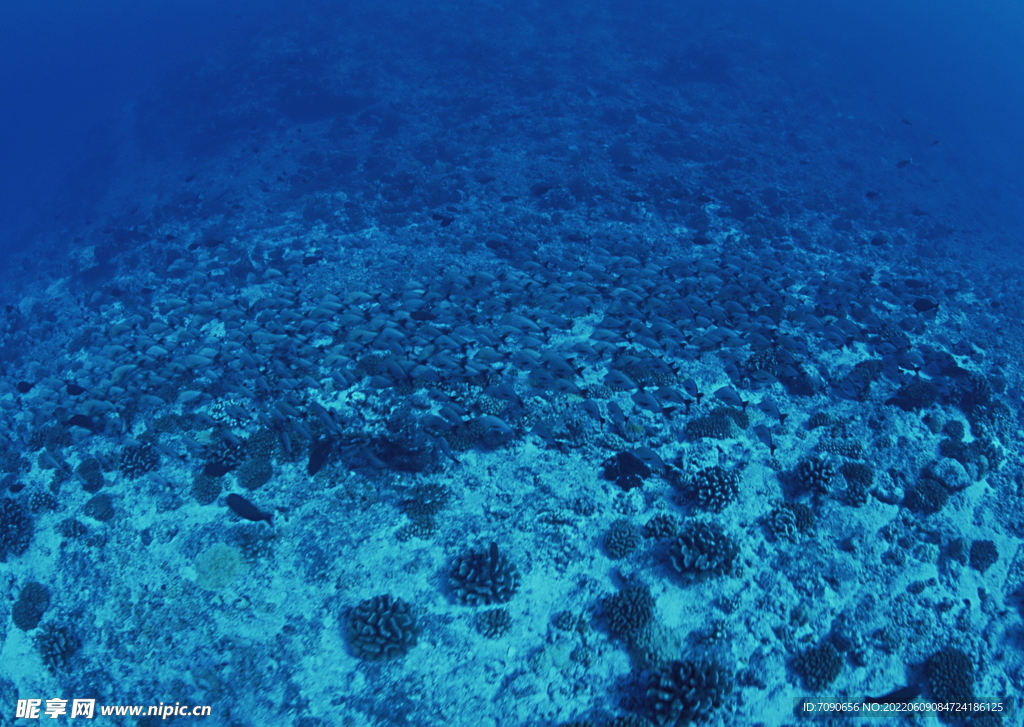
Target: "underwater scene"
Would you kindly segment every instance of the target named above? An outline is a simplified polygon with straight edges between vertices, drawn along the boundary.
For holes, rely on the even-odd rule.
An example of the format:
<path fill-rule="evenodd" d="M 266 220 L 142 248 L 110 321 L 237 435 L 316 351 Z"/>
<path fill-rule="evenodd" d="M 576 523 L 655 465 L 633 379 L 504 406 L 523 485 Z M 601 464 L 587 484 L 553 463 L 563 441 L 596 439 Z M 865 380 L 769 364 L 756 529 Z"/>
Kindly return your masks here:
<path fill-rule="evenodd" d="M 1024 724 L 1024 329 L 1024 14 L 1013 3 L 603 0 L 91 1 L 4 2 L 0 16 L 0 725 L 359 727 L 1007 726 Z"/>

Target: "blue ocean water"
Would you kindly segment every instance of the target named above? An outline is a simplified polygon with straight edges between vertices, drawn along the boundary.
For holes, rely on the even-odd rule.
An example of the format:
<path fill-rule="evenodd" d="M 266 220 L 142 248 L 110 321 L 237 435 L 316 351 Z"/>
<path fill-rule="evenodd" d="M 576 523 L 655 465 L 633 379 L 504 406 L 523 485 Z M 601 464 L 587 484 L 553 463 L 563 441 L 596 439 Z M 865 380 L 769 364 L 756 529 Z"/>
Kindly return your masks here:
<path fill-rule="evenodd" d="M 520 726 L 1020 724 L 1024 577 L 1020 367 L 1024 18 L 1014 3 L 603 2 L 40 2 L 0 5 L 0 303 L 0 725 L 92 718 L 107 724 Z"/>

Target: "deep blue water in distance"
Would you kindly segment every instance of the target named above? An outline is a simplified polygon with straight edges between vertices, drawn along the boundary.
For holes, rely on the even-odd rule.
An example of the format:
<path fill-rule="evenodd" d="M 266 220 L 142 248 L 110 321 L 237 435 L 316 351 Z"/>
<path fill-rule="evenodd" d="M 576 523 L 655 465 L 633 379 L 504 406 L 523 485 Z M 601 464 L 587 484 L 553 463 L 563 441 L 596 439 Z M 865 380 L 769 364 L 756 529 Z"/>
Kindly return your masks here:
<path fill-rule="evenodd" d="M 559 16 L 559 8 L 492 5 L 422 9 L 433 24 L 423 35 L 401 22 L 399 5 L 330 7 L 327 3 L 278 4 L 268 0 L 255 3 L 121 3 L 111 0 L 95 3 L 58 2 L 4 3 L 2 27 L 3 99 L 2 135 L 4 216 L 16 235 L 69 207 L 88 206 L 110 184 L 120 145 L 144 133 L 167 135 L 167 129 L 146 128 L 145 114 L 157 102 L 187 106 L 197 101 L 183 84 L 201 63 L 244 63 L 254 45 L 294 31 L 299 38 L 324 32 L 323 17 L 366 23 L 365 33 L 403 50 L 412 62 L 418 47 L 432 55 L 460 37 L 461 20 L 469 16 L 507 28 L 512 17 L 527 17 L 540 24 Z M 690 3 L 679 9 L 654 2 L 621 12 L 628 22 L 620 27 L 625 53 L 663 57 L 687 42 L 686 27 L 693 20 L 741 30 L 763 46 L 765 67 L 810 91 L 831 96 L 852 107 L 875 103 L 917 114 L 917 122 L 943 141 L 979 179 L 998 179 L 1000 187 L 1017 185 L 1022 153 L 1019 129 L 1024 111 L 1020 82 L 1022 31 L 1018 9 L 1011 3 L 838 3 L 770 2 Z M 585 8 L 567 26 L 549 29 L 570 46 L 603 31 L 596 9 Z M 510 40 L 499 35 L 492 38 L 493 50 Z M 732 55 L 754 49 L 732 48 Z M 615 3 L 600 6 L 614 12 Z"/>
<path fill-rule="evenodd" d="M 1024 214 L 1024 14 L 1015 2 L 651 2 L 277 2 L 0 1 L 0 724 L 29 724 L 35 713 L 129 725 L 191 724 L 196 704 L 214 725 L 455 725 L 529 727 L 680 725 L 1019 724 L 1024 674 L 1024 522 L 1021 244 Z"/>

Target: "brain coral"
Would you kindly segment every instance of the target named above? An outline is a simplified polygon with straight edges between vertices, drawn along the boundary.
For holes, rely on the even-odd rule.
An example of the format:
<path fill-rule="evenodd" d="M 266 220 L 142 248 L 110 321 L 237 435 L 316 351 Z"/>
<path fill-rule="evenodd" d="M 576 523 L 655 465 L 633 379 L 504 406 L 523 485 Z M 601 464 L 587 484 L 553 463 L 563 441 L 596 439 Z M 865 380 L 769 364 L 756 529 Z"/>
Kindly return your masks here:
<path fill-rule="evenodd" d="M 719 466 L 713 466 L 697 471 L 690 482 L 693 495 L 699 507 L 712 512 L 720 512 L 738 497 L 739 491 L 738 483 L 739 475 L 735 470 L 731 471 Z"/>
<path fill-rule="evenodd" d="M 605 618 L 611 633 L 628 641 L 638 631 L 646 626 L 654 616 L 655 601 L 649 589 L 644 585 L 629 586 L 620 592 L 606 598 L 601 602 Z"/>
<path fill-rule="evenodd" d="M 721 706 L 732 687 L 731 678 L 725 669 L 713 662 L 674 661 L 654 674 L 647 694 L 648 706 L 658 725 L 685 725 L 708 720 L 716 709 Z"/>
<path fill-rule="evenodd" d="M 159 465 L 159 454 L 153 446 L 146 444 L 141 444 L 128 447 L 123 450 L 120 460 L 120 471 L 129 478 L 135 478 L 157 469 Z"/>
<path fill-rule="evenodd" d="M 451 585 L 458 601 L 467 605 L 488 605 L 508 602 L 518 590 L 521 580 L 520 572 L 505 556 L 499 552 L 497 544 L 492 542 L 488 550 L 467 552 L 455 560 L 449 575 Z"/>
<path fill-rule="evenodd" d="M 604 538 L 604 547 L 611 559 L 622 559 L 633 553 L 641 545 L 642 539 L 639 529 L 626 519 L 618 519 L 612 523 Z"/>
<path fill-rule="evenodd" d="M 836 466 L 830 462 L 816 457 L 811 457 L 800 462 L 796 470 L 796 482 L 806 492 L 827 493 L 831 483 L 837 472 Z"/>
<path fill-rule="evenodd" d="M 676 571 L 683 574 L 704 575 L 722 575 L 731 571 L 739 551 L 735 542 L 716 524 L 699 522 L 688 525 L 673 543 L 669 553 L 671 562 Z"/>
<path fill-rule="evenodd" d="M 659 513 L 652 516 L 649 521 L 645 524 L 643 531 L 644 536 L 650 538 L 658 539 L 675 537 L 679 531 L 679 521 L 675 516 L 669 513 Z"/>
<path fill-rule="evenodd" d="M 364 601 L 353 609 L 348 621 L 348 636 L 350 645 L 355 655 L 361 659 L 373 661 L 394 659 L 403 656 L 417 643 L 418 631 L 417 622 L 410 605 L 400 599 L 387 595 L 380 595 Z"/>

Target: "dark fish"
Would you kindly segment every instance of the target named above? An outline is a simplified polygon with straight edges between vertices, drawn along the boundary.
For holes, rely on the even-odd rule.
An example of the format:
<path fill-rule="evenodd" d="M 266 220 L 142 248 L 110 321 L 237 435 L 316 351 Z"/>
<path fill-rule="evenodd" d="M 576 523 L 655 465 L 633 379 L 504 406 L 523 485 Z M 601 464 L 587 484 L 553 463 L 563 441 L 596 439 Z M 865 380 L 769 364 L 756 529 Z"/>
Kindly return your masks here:
<path fill-rule="evenodd" d="M 863 702 L 871 704 L 897 704 L 910 702 L 917 698 L 922 692 L 921 687 L 914 685 L 904 687 L 900 688 L 890 693 L 880 697 L 866 697 Z"/>
<path fill-rule="evenodd" d="M 599 405 L 593 399 L 587 399 L 582 403 L 582 407 L 585 412 L 593 418 L 602 424 L 605 423 Z"/>
<path fill-rule="evenodd" d="M 777 448 L 770 430 L 765 424 L 758 424 L 753 429 L 753 430 L 760 441 L 764 444 L 769 447 L 770 455 L 773 456 Z"/>
<path fill-rule="evenodd" d="M 229 508 L 238 515 L 243 518 L 254 522 L 265 521 L 271 524 L 271 515 L 258 509 L 253 503 L 237 494 L 232 493 L 227 496 L 226 501 Z"/>
<path fill-rule="evenodd" d="M 20 381 L 16 383 L 16 389 L 19 393 L 24 394 L 29 392 L 33 388 L 34 384 L 24 381 Z"/>
<path fill-rule="evenodd" d="M 89 416 L 82 414 L 75 414 L 65 422 L 65 426 L 78 426 L 92 431 L 95 426 L 94 420 Z"/>
<path fill-rule="evenodd" d="M 912 163 L 912 159 L 902 159 L 897 162 L 896 166 L 901 169 L 904 168 Z"/>
<path fill-rule="evenodd" d="M 66 386 L 66 391 L 69 395 L 76 396 L 82 394 L 86 392 L 85 388 L 69 382 Z"/>
<path fill-rule="evenodd" d="M 283 415 L 290 416 L 301 419 L 302 415 L 300 411 L 286 401 L 281 400 L 274 403 L 274 408 Z"/>
<path fill-rule="evenodd" d="M 449 431 L 453 425 L 443 418 L 433 414 L 426 414 L 420 419 L 420 423 L 423 429 L 431 436 L 438 436 L 444 432 Z"/>
<path fill-rule="evenodd" d="M 649 468 L 653 471 L 664 471 L 665 467 L 665 463 L 655 451 L 647 447 L 640 447 L 633 450 L 632 454 Z"/>
<path fill-rule="evenodd" d="M 561 443 L 559 442 L 550 429 L 542 424 L 538 424 L 533 427 L 530 433 L 535 435 L 541 439 L 548 447 L 555 448 L 559 448 Z"/>
<path fill-rule="evenodd" d="M 521 399 L 511 386 L 507 383 L 503 383 L 498 385 L 493 385 L 486 390 L 486 393 L 496 398 L 514 406 L 520 407 L 524 404 Z"/>
<path fill-rule="evenodd" d="M 770 400 L 766 399 L 759 402 L 756 406 L 757 409 L 768 416 L 774 418 L 780 417 L 780 412 L 776 404 Z"/>
<path fill-rule="evenodd" d="M 615 401 L 609 401 L 606 406 L 609 417 L 614 423 L 621 426 L 627 421 L 624 413 L 620 406 Z"/>
<path fill-rule="evenodd" d="M 660 387 L 654 392 L 654 396 L 661 401 L 674 404 L 688 405 L 690 402 L 681 395 L 677 390 L 667 387 Z"/>
<path fill-rule="evenodd" d="M 778 383 L 778 379 L 771 374 L 762 370 L 755 370 L 750 373 L 750 379 L 758 384 L 767 385 Z"/>
<path fill-rule="evenodd" d="M 332 443 L 330 439 L 320 439 L 313 443 L 310 449 L 310 454 L 307 466 L 307 473 L 311 476 L 319 472 L 328 461 L 332 447 Z"/>
<path fill-rule="evenodd" d="M 772 344 L 770 339 L 760 333 L 754 332 L 747 334 L 746 341 L 751 345 L 763 348 L 769 348 Z"/>
<path fill-rule="evenodd" d="M 338 427 L 330 413 L 321 405 L 315 401 L 310 403 L 310 407 L 316 417 L 320 419 L 328 430 L 336 433 L 340 433 Z"/>
<path fill-rule="evenodd" d="M 414 311 L 410 314 L 410 318 L 417 321 L 425 321 L 434 320 L 437 316 L 437 315 L 432 308 L 425 308 Z"/>
<path fill-rule="evenodd" d="M 232 467 L 224 462 L 213 461 L 205 464 L 203 470 L 203 474 L 208 477 L 214 478 L 221 477 L 231 471 Z"/>
<path fill-rule="evenodd" d="M 453 425 L 457 425 L 463 423 L 464 418 L 468 415 L 467 411 L 454 402 L 447 402 L 439 408 L 438 414 Z"/>
<path fill-rule="evenodd" d="M 918 372 L 925 366 L 925 362 L 921 354 L 917 352 L 909 351 L 898 356 L 897 363 L 900 368 L 911 370 Z"/>
<path fill-rule="evenodd" d="M 699 391 L 696 383 L 693 378 L 689 378 L 682 383 L 683 388 L 689 396 L 694 397 L 699 405 L 704 394 Z"/>
<path fill-rule="evenodd" d="M 431 440 L 440 451 L 456 463 L 460 463 L 454 454 L 447 440 L 439 436 L 437 437 L 432 437 Z"/>
<path fill-rule="evenodd" d="M 514 437 L 515 431 L 508 424 L 498 417 L 491 415 L 481 415 L 475 422 L 483 428 L 482 439 L 487 446 L 499 446 L 508 442 Z"/>
<path fill-rule="evenodd" d="M 243 447 L 243 441 L 229 429 L 223 428 L 218 431 L 223 440 L 233 447 Z"/>
<path fill-rule="evenodd" d="M 749 402 L 742 399 L 735 390 L 728 386 L 724 386 L 714 391 L 714 396 L 729 406 L 739 407 L 745 410 Z"/>
<path fill-rule="evenodd" d="M 279 432 L 279 437 L 282 448 L 286 454 L 286 455 L 291 456 L 294 450 L 293 444 L 287 431 L 281 430 Z"/>
<path fill-rule="evenodd" d="M 564 378 L 568 378 L 581 375 L 584 371 L 584 367 L 575 367 L 564 358 L 555 354 L 548 354 L 542 357 L 543 362 L 557 377 Z"/>
<path fill-rule="evenodd" d="M 645 392 L 636 392 L 632 395 L 632 399 L 637 406 L 656 414 L 666 414 L 672 411 L 672 407 L 663 408 L 652 394 Z"/>
<path fill-rule="evenodd" d="M 938 307 L 938 303 L 926 298 L 920 298 L 914 302 L 913 307 L 919 312 L 926 312 L 934 309 Z"/>
<path fill-rule="evenodd" d="M 604 384 L 610 388 L 622 390 L 627 389 L 634 389 L 638 387 L 631 379 L 620 371 L 612 370 L 604 377 Z"/>
<path fill-rule="evenodd" d="M 564 394 L 572 394 L 582 396 L 584 392 L 582 389 L 572 382 L 565 379 L 557 379 L 548 385 L 553 391 Z"/>

